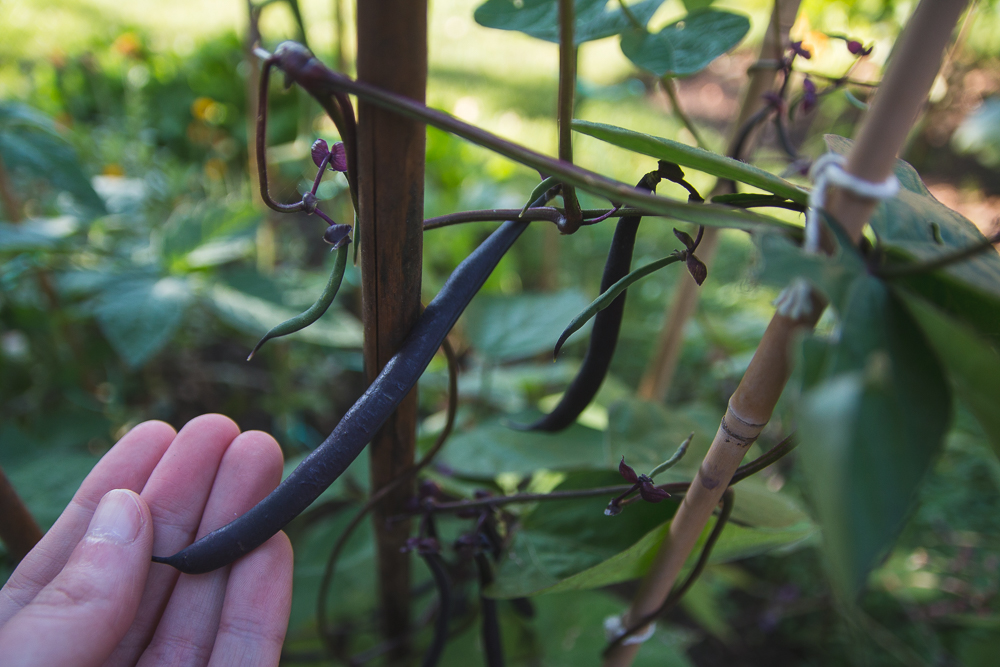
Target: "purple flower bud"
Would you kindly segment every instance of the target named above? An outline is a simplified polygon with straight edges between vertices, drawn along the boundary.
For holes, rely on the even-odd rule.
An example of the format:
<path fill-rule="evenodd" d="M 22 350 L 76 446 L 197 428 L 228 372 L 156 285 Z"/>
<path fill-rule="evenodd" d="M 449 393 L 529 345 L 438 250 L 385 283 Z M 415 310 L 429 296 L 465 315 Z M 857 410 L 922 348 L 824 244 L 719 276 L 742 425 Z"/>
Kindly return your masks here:
<path fill-rule="evenodd" d="M 440 498 L 442 491 L 438 484 L 431 480 L 423 480 L 420 484 L 418 490 L 419 498 L 424 499 L 431 498 L 436 499 Z"/>
<path fill-rule="evenodd" d="M 808 113 L 811 109 L 815 107 L 818 101 L 817 89 L 814 83 L 810 78 L 806 77 L 803 82 L 803 111 Z"/>
<path fill-rule="evenodd" d="M 790 50 L 796 55 L 800 56 L 806 59 L 811 59 L 812 55 L 810 51 L 806 49 L 802 46 L 803 42 L 801 41 L 797 41 L 795 42 L 791 42 L 790 46 Z"/>
<path fill-rule="evenodd" d="M 785 100 L 777 93 L 772 91 L 768 91 L 761 96 L 772 107 L 782 113 L 784 113 L 785 107 Z"/>
<path fill-rule="evenodd" d="M 688 254 L 686 260 L 686 265 L 689 272 L 699 286 L 703 284 L 707 277 L 707 266 L 693 254 Z"/>
<path fill-rule="evenodd" d="M 312 144 L 311 151 L 311 156 L 314 163 L 317 167 L 321 167 L 324 161 L 330 153 L 330 150 L 326 141 L 322 139 L 318 139 Z"/>
<path fill-rule="evenodd" d="M 847 47 L 850 53 L 857 56 L 862 57 L 869 55 L 872 51 L 874 47 L 865 48 L 861 43 L 855 40 L 847 40 Z"/>
<path fill-rule="evenodd" d="M 605 516 L 616 516 L 622 512 L 622 508 L 620 504 L 616 498 L 609 503 L 604 512 Z"/>
<path fill-rule="evenodd" d="M 352 229 L 350 225 L 342 224 L 334 224 L 329 226 L 324 235 L 324 241 L 332 245 L 334 249 L 339 248 L 346 244 L 351 242 L 350 234 Z"/>
<path fill-rule="evenodd" d="M 346 172 L 348 167 L 347 166 L 346 150 L 343 142 L 337 142 L 330 148 L 332 155 L 330 161 L 330 169 L 335 171 Z"/>
<path fill-rule="evenodd" d="M 628 466 L 624 461 L 624 457 L 622 457 L 619 467 L 619 471 L 623 478 L 627 481 L 634 484 L 638 482 L 638 476 L 632 467 Z"/>
<path fill-rule="evenodd" d="M 683 243 L 688 250 L 692 249 L 694 245 L 693 239 L 686 233 L 675 228 L 673 230 L 674 235 Z"/>
<path fill-rule="evenodd" d="M 640 495 L 645 501 L 653 503 L 658 503 L 670 497 L 669 493 L 654 486 L 652 482 L 647 479 L 642 481 L 639 490 Z"/>

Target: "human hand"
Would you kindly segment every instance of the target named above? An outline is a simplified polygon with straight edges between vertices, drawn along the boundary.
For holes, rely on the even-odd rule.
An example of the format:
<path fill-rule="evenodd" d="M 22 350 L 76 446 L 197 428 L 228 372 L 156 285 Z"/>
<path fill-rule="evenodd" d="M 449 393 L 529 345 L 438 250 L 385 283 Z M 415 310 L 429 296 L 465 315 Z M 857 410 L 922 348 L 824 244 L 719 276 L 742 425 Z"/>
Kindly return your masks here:
<path fill-rule="evenodd" d="M 146 422 L 132 429 L 95 466 L 58 520 L 20 564 L 0 593 L 0 655 L 5 665 L 59 667 L 101 665 L 277 665 L 290 613 L 292 581 L 292 548 L 283 532 L 232 565 L 203 575 L 182 575 L 169 566 L 150 563 L 152 554 L 169 555 L 247 511 L 279 484 L 283 458 L 277 442 L 264 432 L 241 432 L 234 422 L 220 415 L 205 415 L 189 421 L 177 434 L 164 422 Z"/>

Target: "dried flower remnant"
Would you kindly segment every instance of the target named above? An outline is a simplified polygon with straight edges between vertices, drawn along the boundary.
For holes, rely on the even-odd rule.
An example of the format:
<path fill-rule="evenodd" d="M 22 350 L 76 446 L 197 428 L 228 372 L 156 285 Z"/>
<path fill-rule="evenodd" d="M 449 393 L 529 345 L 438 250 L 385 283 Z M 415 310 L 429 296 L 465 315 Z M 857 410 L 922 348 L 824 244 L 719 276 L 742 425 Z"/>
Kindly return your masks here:
<path fill-rule="evenodd" d="M 622 512 L 621 502 L 632 493 L 638 490 L 641 498 L 647 502 L 658 503 L 670 497 L 669 493 L 655 486 L 652 479 L 646 475 L 638 475 L 631 466 L 627 465 L 622 457 L 619 467 L 619 472 L 625 480 L 634 484 L 631 488 L 619 496 L 611 500 L 605 511 L 605 515 L 614 516 Z"/>

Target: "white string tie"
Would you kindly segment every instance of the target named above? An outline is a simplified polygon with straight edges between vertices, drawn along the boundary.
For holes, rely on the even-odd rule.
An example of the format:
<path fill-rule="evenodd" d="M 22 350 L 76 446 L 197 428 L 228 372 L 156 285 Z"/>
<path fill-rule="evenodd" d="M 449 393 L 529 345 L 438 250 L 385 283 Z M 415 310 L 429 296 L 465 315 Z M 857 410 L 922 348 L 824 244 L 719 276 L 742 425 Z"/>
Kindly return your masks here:
<path fill-rule="evenodd" d="M 890 174 L 884 181 L 877 183 L 862 179 L 847 172 L 844 168 L 846 158 L 836 153 L 828 152 L 816 160 L 810 170 L 809 175 L 815 185 L 810 193 L 805 223 L 805 241 L 802 248 L 809 254 L 819 253 L 821 236 L 820 212 L 825 205 L 826 191 L 829 186 L 833 185 L 864 198 L 882 200 L 894 198 L 899 190 L 899 182 L 894 174 Z M 802 278 L 797 278 L 779 294 L 773 303 L 781 315 L 795 319 L 808 315 L 812 309 L 810 296 L 811 288 L 808 282 Z"/>
<path fill-rule="evenodd" d="M 615 615 L 606 617 L 604 621 L 604 628 L 607 642 L 613 642 L 626 633 L 626 629 L 621 616 Z M 642 644 L 652 637 L 655 632 L 656 626 L 656 622 L 651 622 L 642 633 L 635 634 L 622 641 L 622 645 L 631 645 Z"/>

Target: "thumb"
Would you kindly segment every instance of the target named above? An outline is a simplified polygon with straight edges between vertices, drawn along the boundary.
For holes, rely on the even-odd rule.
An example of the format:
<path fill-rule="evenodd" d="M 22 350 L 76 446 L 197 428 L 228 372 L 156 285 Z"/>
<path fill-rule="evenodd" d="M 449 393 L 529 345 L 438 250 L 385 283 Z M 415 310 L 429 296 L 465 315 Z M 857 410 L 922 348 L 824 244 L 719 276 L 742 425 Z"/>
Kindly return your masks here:
<path fill-rule="evenodd" d="M 151 561 L 153 533 L 150 511 L 144 501 L 133 491 L 119 489 L 108 492 L 97 507 L 85 535 L 76 547 L 63 570 L 28 604 L 0 629 L 0 652 L 7 664 L 26 665 L 101 665 L 132 624 L 143 591 Z"/>

